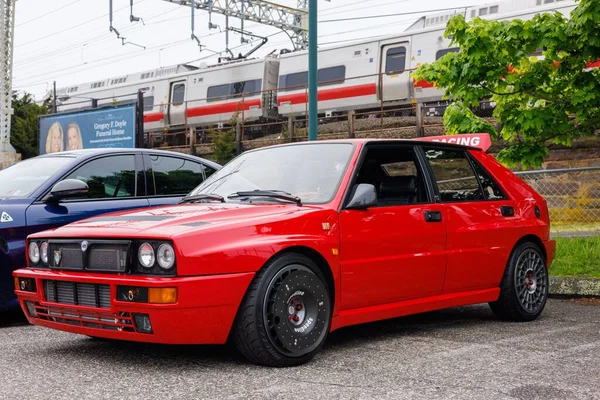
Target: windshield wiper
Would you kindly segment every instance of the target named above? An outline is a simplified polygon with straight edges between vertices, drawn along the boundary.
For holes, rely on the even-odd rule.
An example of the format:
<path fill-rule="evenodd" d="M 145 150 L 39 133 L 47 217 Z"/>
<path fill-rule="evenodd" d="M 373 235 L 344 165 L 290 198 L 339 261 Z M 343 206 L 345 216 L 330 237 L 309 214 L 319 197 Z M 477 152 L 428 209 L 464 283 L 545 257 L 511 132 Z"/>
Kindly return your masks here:
<path fill-rule="evenodd" d="M 303 204 L 300 198 L 291 194 L 290 193 L 278 190 L 256 190 L 250 191 L 237 192 L 226 197 L 229 198 L 252 197 L 269 197 L 293 202 L 300 206 Z"/>
<path fill-rule="evenodd" d="M 217 194 L 200 194 L 196 195 L 188 196 L 185 197 L 180 200 L 179 204 L 188 203 L 192 203 L 197 201 L 206 200 L 211 200 L 220 201 L 221 203 L 225 203 L 225 199 L 221 196 Z"/>

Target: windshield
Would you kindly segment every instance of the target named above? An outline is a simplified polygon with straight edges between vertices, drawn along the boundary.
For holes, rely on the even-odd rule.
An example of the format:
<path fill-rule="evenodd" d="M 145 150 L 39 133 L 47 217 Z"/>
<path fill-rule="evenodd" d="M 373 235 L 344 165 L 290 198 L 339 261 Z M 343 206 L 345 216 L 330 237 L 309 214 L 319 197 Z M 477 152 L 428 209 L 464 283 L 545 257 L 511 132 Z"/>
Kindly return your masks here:
<path fill-rule="evenodd" d="M 30 195 L 46 181 L 66 165 L 72 162 L 73 158 L 63 157 L 42 157 L 40 158 L 33 158 L 20 162 L 0 171 L 0 198 L 5 197 L 26 197 Z"/>
<path fill-rule="evenodd" d="M 293 145 L 267 148 L 246 153 L 241 155 L 230 162 L 197 187 L 190 195 L 209 194 L 217 194 L 230 201 L 229 196 L 238 192 L 243 192 L 259 190 L 268 191 L 282 191 L 298 197 L 305 203 L 324 203 L 330 201 L 335 194 L 353 151 L 353 145 L 348 143 L 320 143 L 314 144 Z M 264 198 L 259 201 L 273 201 L 273 199 Z"/>

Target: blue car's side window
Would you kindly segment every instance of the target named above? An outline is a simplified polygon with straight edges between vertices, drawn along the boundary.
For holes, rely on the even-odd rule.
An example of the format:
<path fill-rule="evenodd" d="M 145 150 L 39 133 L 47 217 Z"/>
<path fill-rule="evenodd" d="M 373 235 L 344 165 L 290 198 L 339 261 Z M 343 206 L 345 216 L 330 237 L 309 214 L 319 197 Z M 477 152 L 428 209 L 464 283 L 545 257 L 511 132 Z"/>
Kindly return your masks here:
<path fill-rule="evenodd" d="M 86 199 L 130 198 L 136 196 L 136 187 L 135 160 L 134 155 L 121 155 L 117 156 L 106 157 L 93 160 L 80 167 L 63 179 L 78 179 L 88 184 L 89 190 Z"/>
<path fill-rule="evenodd" d="M 149 157 L 152 166 L 155 191 L 157 196 L 175 196 L 186 195 L 202 182 L 205 178 L 205 173 L 208 167 L 202 164 L 181 158 L 150 154 Z"/>

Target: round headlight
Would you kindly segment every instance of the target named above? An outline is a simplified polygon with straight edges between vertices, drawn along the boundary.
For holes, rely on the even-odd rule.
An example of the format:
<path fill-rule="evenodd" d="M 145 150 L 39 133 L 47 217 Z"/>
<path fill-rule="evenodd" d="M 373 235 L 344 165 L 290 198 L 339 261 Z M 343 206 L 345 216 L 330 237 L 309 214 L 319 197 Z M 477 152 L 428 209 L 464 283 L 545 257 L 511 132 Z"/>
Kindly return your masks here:
<path fill-rule="evenodd" d="M 157 254 L 157 259 L 160 267 L 164 269 L 169 269 L 173 267 L 175 260 L 175 255 L 173 247 L 171 245 L 164 243 L 166 244 L 162 244 L 158 247 Z"/>
<path fill-rule="evenodd" d="M 141 265 L 146 268 L 150 268 L 154 265 L 155 261 L 155 256 L 153 247 L 147 243 L 143 243 L 140 247 L 138 253 L 138 259 Z"/>
<path fill-rule="evenodd" d="M 37 264 L 39 262 L 40 258 L 40 250 L 38 244 L 35 242 L 30 242 L 28 251 L 30 260 L 33 264 Z"/>
<path fill-rule="evenodd" d="M 40 257 L 42 262 L 46 264 L 48 264 L 48 243 L 43 241 L 40 247 Z"/>

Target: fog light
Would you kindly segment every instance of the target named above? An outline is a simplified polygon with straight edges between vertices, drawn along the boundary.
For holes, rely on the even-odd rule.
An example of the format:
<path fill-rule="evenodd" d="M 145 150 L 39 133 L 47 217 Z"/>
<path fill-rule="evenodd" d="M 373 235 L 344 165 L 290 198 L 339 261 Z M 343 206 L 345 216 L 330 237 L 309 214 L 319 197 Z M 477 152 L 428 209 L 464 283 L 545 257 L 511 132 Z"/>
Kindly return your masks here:
<path fill-rule="evenodd" d="M 133 316 L 135 326 L 137 331 L 143 333 L 152 333 L 152 328 L 149 317 L 147 314 L 132 314 Z"/>
<path fill-rule="evenodd" d="M 117 289 L 117 300 L 120 301 L 136 302 L 147 303 L 148 301 L 148 289 L 141 287 L 118 286 Z"/>
<path fill-rule="evenodd" d="M 148 302 L 158 304 L 171 304 L 177 302 L 177 288 L 148 288 Z"/>
<path fill-rule="evenodd" d="M 17 290 L 32 292 L 36 291 L 35 279 L 29 278 L 15 277 L 15 286 Z"/>
<path fill-rule="evenodd" d="M 30 316 L 33 317 L 37 318 L 38 316 L 36 312 L 34 303 L 31 301 L 25 301 L 25 304 L 27 309 Z"/>

